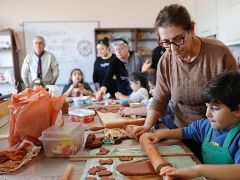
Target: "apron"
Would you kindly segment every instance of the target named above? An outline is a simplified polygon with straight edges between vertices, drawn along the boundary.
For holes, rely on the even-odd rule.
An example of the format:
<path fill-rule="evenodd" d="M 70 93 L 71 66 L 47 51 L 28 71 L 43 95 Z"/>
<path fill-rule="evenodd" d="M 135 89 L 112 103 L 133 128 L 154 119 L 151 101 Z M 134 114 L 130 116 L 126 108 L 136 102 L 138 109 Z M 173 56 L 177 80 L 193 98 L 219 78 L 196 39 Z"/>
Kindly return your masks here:
<path fill-rule="evenodd" d="M 234 164 L 234 160 L 233 160 L 229 151 L 229 148 L 230 144 L 238 131 L 239 131 L 240 127 L 240 123 L 239 123 L 229 131 L 226 137 L 222 146 L 222 147 L 212 145 L 208 142 L 210 141 L 213 129 L 210 126 L 207 136 L 202 145 L 202 149 L 203 161 L 204 164 Z"/>

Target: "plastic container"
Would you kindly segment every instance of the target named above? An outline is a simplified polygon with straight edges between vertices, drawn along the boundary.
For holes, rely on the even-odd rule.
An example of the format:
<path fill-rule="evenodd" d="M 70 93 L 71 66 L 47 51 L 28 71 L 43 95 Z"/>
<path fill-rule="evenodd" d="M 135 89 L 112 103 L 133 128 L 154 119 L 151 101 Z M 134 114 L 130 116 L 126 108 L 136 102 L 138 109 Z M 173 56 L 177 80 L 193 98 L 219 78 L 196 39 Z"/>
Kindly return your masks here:
<path fill-rule="evenodd" d="M 39 139 L 42 141 L 44 149 L 45 155 L 48 157 L 69 157 L 69 156 L 74 154 L 79 151 L 79 150 L 83 145 L 83 140 L 84 130 L 83 125 L 82 125 L 78 123 L 69 122 L 64 124 L 64 127 L 60 127 L 56 125 L 54 125 L 48 128 L 42 132 L 42 136 Z"/>
<path fill-rule="evenodd" d="M 77 122 L 84 123 L 84 124 L 89 123 L 93 121 L 94 121 L 95 111 L 87 109 L 70 109 L 69 111 L 69 115 L 71 115 L 69 120 L 73 122 Z"/>
<path fill-rule="evenodd" d="M 59 87 L 55 85 L 46 85 L 46 87 L 51 95 L 54 96 L 61 96 L 61 91 Z"/>
<path fill-rule="evenodd" d="M 82 96 L 78 97 L 72 97 L 74 104 L 75 107 L 81 107 L 79 106 L 89 105 L 90 104 L 89 100 L 89 96 Z"/>
<path fill-rule="evenodd" d="M 70 109 L 69 111 L 69 115 L 72 115 L 80 117 L 94 116 L 95 115 L 95 111 L 87 109 Z"/>
<path fill-rule="evenodd" d="M 120 105 L 123 107 L 129 107 L 129 101 L 127 100 L 120 100 Z"/>
<path fill-rule="evenodd" d="M 69 120 L 73 122 L 83 123 L 86 124 L 91 122 L 94 121 L 94 116 L 80 117 L 74 116 L 70 116 L 70 119 Z"/>

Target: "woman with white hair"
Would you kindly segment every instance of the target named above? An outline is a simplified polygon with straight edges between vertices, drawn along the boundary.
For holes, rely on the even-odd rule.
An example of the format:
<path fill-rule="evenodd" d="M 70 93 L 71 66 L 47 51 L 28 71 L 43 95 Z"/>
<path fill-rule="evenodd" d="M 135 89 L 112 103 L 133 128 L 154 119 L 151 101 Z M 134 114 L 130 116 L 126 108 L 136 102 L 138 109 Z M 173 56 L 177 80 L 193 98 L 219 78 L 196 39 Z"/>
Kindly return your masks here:
<path fill-rule="evenodd" d="M 132 51 L 129 51 L 129 47 L 128 43 L 125 39 L 121 38 L 118 38 L 113 40 L 112 45 L 117 58 L 112 61 L 109 67 L 104 79 L 101 87 L 98 92 L 98 97 L 101 97 L 106 93 L 109 83 L 113 77 L 114 76 L 116 76 L 118 92 L 128 96 L 132 93 L 132 89 L 131 89 L 129 84 L 128 77 L 132 72 L 141 71 L 142 66 L 143 64 L 143 60 L 141 56 L 140 56 L 136 53 Z"/>

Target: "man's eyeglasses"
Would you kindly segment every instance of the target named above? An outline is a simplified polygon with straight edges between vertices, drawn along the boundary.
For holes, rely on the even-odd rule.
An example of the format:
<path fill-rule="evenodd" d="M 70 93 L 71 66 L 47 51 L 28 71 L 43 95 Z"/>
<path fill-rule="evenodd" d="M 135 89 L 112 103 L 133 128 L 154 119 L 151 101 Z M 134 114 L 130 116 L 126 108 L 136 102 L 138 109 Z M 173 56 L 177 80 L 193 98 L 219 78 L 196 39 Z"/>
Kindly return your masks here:
<path fill-rule="evenodd" d="M 184 43 L 186 33 L 186 30 L 184 35 L 180 35 L 176 37 L 172 40 L 171 41 L 169 40 L 165 40 L 161 41 L 160 39 L 160 35 L 158 39 L 158 44 L 165 48 L 170 48 L 172 43 L 173 45 L 178 46 L 185 44 Z"/>

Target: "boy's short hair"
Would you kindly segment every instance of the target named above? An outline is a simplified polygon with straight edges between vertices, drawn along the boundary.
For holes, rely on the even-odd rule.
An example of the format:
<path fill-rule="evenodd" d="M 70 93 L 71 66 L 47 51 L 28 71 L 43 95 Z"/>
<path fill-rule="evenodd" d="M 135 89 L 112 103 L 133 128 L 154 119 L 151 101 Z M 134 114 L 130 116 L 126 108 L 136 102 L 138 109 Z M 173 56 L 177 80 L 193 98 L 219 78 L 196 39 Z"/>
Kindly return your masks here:
<path fill-rule="evenodd" d="M 211 103 L 215 104 L 222 103 L 228 107 L 233 111 L 238 109 L 240 104 L 240 72 L 232 71 L 226 71 L 222 73 L 218 75 L 217 75 L 207 83 L 203 91 L 203 99 L 205 103 Z"/>

